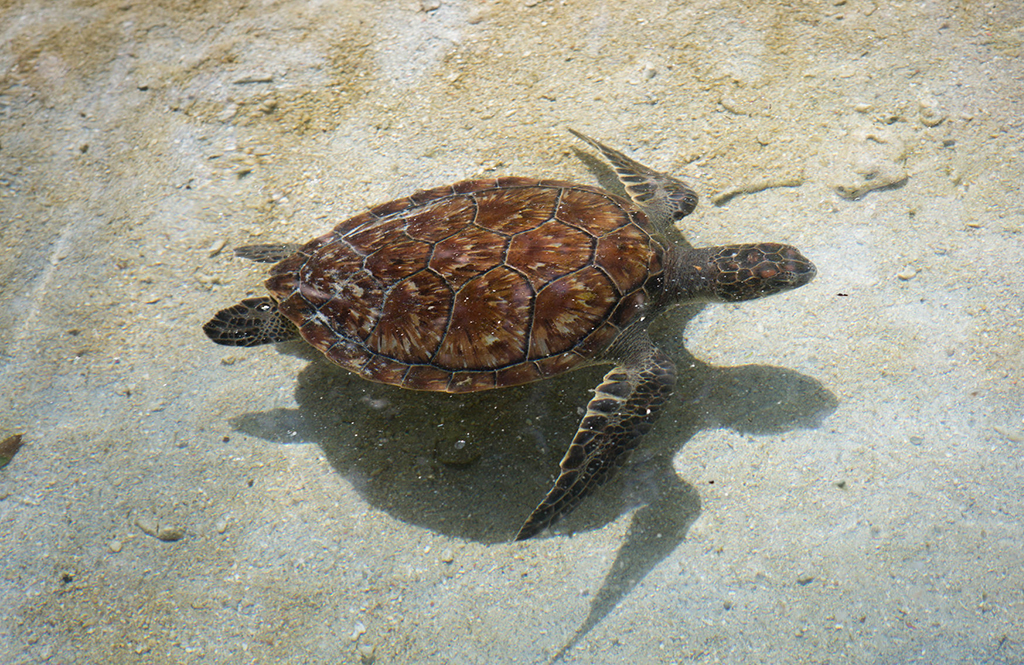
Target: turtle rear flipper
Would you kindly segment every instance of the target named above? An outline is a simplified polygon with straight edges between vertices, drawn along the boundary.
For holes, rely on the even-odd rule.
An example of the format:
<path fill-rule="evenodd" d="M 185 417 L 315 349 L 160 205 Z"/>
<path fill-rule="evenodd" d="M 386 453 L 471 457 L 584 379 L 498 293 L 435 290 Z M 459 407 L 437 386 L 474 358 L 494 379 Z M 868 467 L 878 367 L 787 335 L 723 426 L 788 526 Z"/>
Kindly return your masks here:
<path fill-rule="evenodd" d="M 612 477 L 657 418 L 663 405 L 672 393 L 676 377 L 676 368 L 671 359 L 653 345 L 644 331 L 633 343 L 622 363 L 607 373 L 589 403 L 578 430 L 560 464 L 561 472 L 553 487 L 525 522 L 514 539 L 518 541 L 530 538 L 573 510 L 589 493 Z"/>
<path fill-rule="evenodd" d="M 269 297 L 246 299 L 231 307 L 221 310 L 208 322 L 204 325 L 204 331 L 211 340 L 221 345 L 248 347 L 291 340 L 298 337 L 298 332 L 295 326 L 279 312 L 276 302 Z"/>
<path fill-rule="evenodd" d="M 237 247 L 234 251 L 236 256 L 258 262 L 265 263 L 276 263 L 281 261 L 295 253 L 302 246 L 298 244 L 257 244 Z"/>

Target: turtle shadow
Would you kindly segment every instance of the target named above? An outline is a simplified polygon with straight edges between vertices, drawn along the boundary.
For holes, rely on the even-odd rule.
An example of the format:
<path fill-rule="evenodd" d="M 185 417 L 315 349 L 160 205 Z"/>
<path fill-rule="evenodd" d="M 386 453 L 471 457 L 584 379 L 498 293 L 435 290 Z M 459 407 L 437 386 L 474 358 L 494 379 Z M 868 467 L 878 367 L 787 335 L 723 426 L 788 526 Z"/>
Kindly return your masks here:
<path fill-rule="evenodd" d="M 558 463 L 573 436 L 591 391 L 608 368 L 587 368 L 535 384 L 465 395 L 415 392 L 368 382 L 332 365 L 308 347 L 295 346 L 288 350 L 311 360 L 299 374 L 295 394 L 299 408 L 240 415 L 230 421 L 235 430 L 278 443 L 316 442 L 335 470 L 351 484 L 370 505 L 401 521 L 453 537 L 489 544 L 508 542 L 551 485 L 558 472 Z M 817 427 L 839 404 L 835 396 L 814 379 L 787 369 L 762 365 L 714 367 L 692 356 L 683 346 L 682 330 L 700 308 L 694 305 L 665 313 L 652 325 L 652 337 L 678 365 L 676 391 L 658 421 L 617 476 L 586 499 L 577 510 L 550 531 L 557 534 L 594 530 L 634 510 L 625 538 L 606 577 L 592 600 L 587 619 L 556 655 L 556 661 L 598 623 L 661 561 L 670 555 L 683 540 L 702 509 L 699 491 L 677 475 L 671 460 L 687 441 L 703 429 L 725 428 L 753 436 Z"/>
<path fill-rule="evenodd" d="M 490 544 L 509 541 L 552 484 L 559 471 L 558 464 L 574 434 L 591 392 L 608 367 L 592 367 L 524 386 L 463 395 L 417 392 L 366 381 L 336 367 L 304 344 L 280 349 L 310 359 L 298 377 L 295 393 L 298 408 L 243 414 L 230 420 L 234 430 L 277 443 L 317 443 L 332 467 L 358 491 L 367 503 L 401 521 L 453 537 Z M 663 314 L 652 328 L 652 335 L 679 367 L 675 392 L 658 421 L 617 476 L 587 498 L 575 512 L 551 529 L 556 535 L 598 529 L 638 506 L 634 522 L 659 513 L 663 530 L 685 531 L 701 509 L 698 492 L 675 473 L 671 458 L 701 429 L 726 428 L 753 436 L 814 427 L 837 406 L 836 398 L 815 380 L 787 369 L 758 365 L 717 368 L 695 358 L 682 347 L 682 326 L 699 309 L 691 306 Z"/>

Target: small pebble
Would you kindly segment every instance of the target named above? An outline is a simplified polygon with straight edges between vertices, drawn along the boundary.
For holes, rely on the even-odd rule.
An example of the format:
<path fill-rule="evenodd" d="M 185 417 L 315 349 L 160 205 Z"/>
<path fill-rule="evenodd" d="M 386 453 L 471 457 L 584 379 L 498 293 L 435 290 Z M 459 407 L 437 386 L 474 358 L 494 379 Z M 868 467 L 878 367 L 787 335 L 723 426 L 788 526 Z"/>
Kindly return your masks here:
<path fill-rule="evenodd" d="M 221 277 L 209 275 L 199 272 L 201 273 L 196 273 L 196 279 L 200 285 L 208 289 L 215 285 L 221 284 Z"/>
<path fill-rule="evenodd" d="M 917 435 L 912 435 L 908 437 L 908 441 L 915 446 L 919 446 L 923 445 L 925 440 L 923 436 Z"/>
<path fill-rule="evenodd" d="M 918 274 L 916 269 L 910 268 L 908 267 L 896 275 L 899 279 L 904 281 L 908 281 L 912 279 Z"/>
<path fill-rule="evenodd" d="M 218 519 L 214 527 L 218 534 L 222 534 L 226 532 L 229 524 L 229 515 L 224 515 Z"/>
<path fill-rule="evenodd" d="M 437 443 L 436 458 L 443 464 L 457 468 L 469 466 L 476 462 L 482 455 L 482 448 L 473 441 L 464 439 L 450 440 L 446 439 Z"/>
<path fill-rule="evenodd" d="M 156 537 L 161 540 L 167 542 L 173 542 L 179 540 L 185 536 L 185 528 L 178 526 L 168 526 L 162 525 L 157 529 Z"/>
<path fill-rule="evenodd" d="M 942 123 L 946 118 L 946 114 L 941 111 L 931 100 L 922 100 L 919 104 L 919 114 L 921 122 L 927 127 L 935 127 Z"/>
<path fill-rule="evenodd" d="M 445 548 L 442 552 L 440 556 L 441 561 L 447 564 L 451 564 L 454 560 L 454 554 L 451 548 Z"/>
<path fill-rule="evenodd" d="M 218 116 L 219 120 L 224 123 L 230 122 L 235 116 L 238 109 L 237 105 L 233 103 L 228 103 Z M 235 82 L 238 83 L 242 82 L 242 79 Z"/>
<path fill-rule="evenodd" d="M 995 425 L 992 429 L 1002 436 L 1015 443 L 1024 443 L 1024 431 L 1014 428 Z"/>
<path fill-rule="evenodd" d="M 269 83 L 274 82 L 274 78 L 273 74 L 259 73 L 257 74 L 247 75 L 233 81 L 233 83 L 238 84 Z"/>
<path fill-rule="evenodd" d="M 219 239 L 210 246 L 207 251 L 209 257 L 214 257 L 218 255 L 223 250 L 226 245 L 226 240 L 222 239 Z"/>
<path fill-rule="evenodd" d="M 114 539 L 108 542 L 108 547 L 109 551 L 113 553 L 117 553 L 122 552 L 123 544 L 120 540 Z"/>
<path fill-rule="evenodd" d="M 144 515 L 136 518 L 136 524 L 145 534 L 156 537 L 159 526 L 155 518 L 149 515 Z"/>
<path fill-rule="evenodd" d="M 375 659 L 375 646 L 368 644 L 360 644 L 358 648 L 361 662 L 366 665 L 373 663 Z"/>
<path fill-rule="evenodd" d="M 353 630 L 350 636 L 350 641 L 354 642 L 358 641 L 359 637 L 366 633 L 366 627 L 361 621 L 357 621 L 354 625 Z"/>
<path fill-rule="evenodd" d="M 178 526 L 166 525 L 162 525 L 151 515 L 142 515 L 136 519 L 136 525 L 146 534 L 165 542 L 173 542 L 181 539 L 185 534 L 185 528 Z"/>

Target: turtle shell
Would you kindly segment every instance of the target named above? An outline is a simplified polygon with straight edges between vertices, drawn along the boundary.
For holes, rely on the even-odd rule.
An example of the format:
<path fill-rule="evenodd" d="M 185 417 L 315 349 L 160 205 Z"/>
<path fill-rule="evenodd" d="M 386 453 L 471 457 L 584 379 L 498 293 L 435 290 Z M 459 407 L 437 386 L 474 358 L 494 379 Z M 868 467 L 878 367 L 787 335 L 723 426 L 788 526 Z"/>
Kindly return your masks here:
<path fill-rule="evenodd" d="M 599 357 L 624 327 L 646 311 L 661 288 L 663 248 L 644 213 L 631 203 L 597 188 L 550 180 L 503 178 L 467 181 L 424 191 L 376 207 L 338 225 L 274 266 L 266 285 L 283 315 L 292 321 L 305 339 L 334 362 L 369 380 L 420 390 L 466 392 L 522 384 L 566 371 Z"/>

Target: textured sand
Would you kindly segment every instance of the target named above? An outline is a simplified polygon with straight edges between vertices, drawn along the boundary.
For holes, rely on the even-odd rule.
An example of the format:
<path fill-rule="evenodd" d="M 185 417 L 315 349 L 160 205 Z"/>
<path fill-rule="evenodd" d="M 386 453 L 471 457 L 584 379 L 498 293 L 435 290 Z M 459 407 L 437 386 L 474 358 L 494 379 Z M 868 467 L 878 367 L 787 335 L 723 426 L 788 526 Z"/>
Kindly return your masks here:
<path fill-rule="evenodd" d="M 0 7 L 0 437 L 23 431 L 24 448 L 0 474 L 0 661 L 7 663 L 545 663 L 557 655 L 576 663 L 857 663 L 1024 662 L 1024 385 L 1023 10 L 1019 2 L 694 2 L 508 1 L 177 3 L 147 0 L 11 2 Z M 795 244 L 819 265 L 819 278 L 799 291 L 757 302 L 677 311 L 660 322 L 657 336 L 682 369 L 676 397 L 625 471 L 550 535 L 515 545 L 507 542 L 548 487 L 600 369 L 518 389 L 460 398 L 410 393 L 359 381 L 296 345 L 232 351 L 207 342 L 200 327 L 213 311 L 261 289 L 261 267 L 231 258 L 236 244 L 304 240 L 372 204 L 461 178 L 510 174 L 610 184 L 608 171 L 565 130 L 571 125 L 653 166 L 689 178 L 704 200 L 680 228 L 695 246 L 762 239 Z"/>

